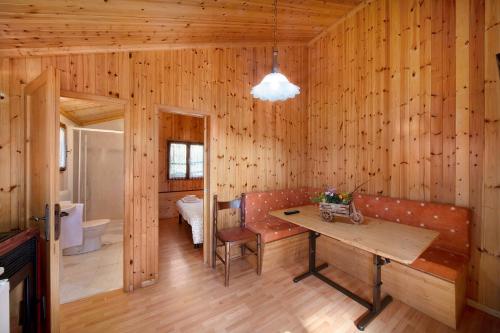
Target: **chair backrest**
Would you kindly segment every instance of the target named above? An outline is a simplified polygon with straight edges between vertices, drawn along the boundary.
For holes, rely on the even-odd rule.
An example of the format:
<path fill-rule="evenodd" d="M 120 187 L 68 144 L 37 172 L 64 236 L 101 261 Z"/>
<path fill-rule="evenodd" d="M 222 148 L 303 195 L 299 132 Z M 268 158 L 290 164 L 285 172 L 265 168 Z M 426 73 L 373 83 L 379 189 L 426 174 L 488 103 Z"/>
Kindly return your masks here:
<path fill-rule="evenodd" d="M 240 198 L 237 198 L 230 201 L 218 201 L 217 195 L 214 195 L 213 212 L 213 230 L 216 231 L 218 227 L 217 228 L 218 213 L 220 210 L 233 209 L 240 209 L 240 225 L 242 228 L 245 224 L 245 217 L 244 213 L 245 209 L 245 194 L 243 193 Z"/>

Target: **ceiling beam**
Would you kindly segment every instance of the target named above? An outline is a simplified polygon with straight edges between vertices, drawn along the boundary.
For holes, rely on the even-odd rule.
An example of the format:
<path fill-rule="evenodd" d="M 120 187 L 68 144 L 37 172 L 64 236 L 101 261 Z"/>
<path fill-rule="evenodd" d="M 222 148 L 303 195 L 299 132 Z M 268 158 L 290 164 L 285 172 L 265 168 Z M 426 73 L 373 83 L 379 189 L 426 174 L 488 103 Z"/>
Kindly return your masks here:
<path fill-rule="evenodd" d="M 260 47 L 273 47 L 273 42 L 225 42 L 223 43 L 192 43 L 160 44 L 119 45 L 115 46 L 85 46 L 63 47 L 33 48 L 24 48 L 0 49 L 0 58 L 32 57 L 39 56 L 58 55 L 77 54 L 100 53 L 123 52 L 146 51 L 157 51 L 164 50 L 187 49 L 214 48 L 227 48 Z M 306 42 L 280 42 L 278 46 L 307 46 Z"/>

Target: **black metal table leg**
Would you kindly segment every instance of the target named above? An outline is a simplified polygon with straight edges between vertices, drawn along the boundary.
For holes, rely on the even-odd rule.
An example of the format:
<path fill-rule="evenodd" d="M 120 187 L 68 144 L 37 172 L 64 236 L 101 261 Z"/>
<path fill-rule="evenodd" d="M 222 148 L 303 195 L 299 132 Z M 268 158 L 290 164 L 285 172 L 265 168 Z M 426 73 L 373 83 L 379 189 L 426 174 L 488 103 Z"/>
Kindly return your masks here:
<path fill-rule="evenodd" d="M 316 272 L 312 274 L 332 287 L 336 289 L 366 308 L 370 310 L 372 309 L 372 304 L 356 294 L 338 284 L 325 276 L 319 273 Z"/>
<path fill-rule="evenodd" d="M 294 278 L 292 282 L 296 283 L 311 275 L 316 277 L 344 294 L 368 309 L 368 311 L 356 321 L 356 326 L 359 330 L 363 331 L 374 318 L 383 311 L 386 306 L 392 301 L 392 297 L 388 295 L 381 299 L 381 287 L 382 283 L 381 278 L 381 267 L 391 261 L 377 255 L 373 255 L 374 273 L 373 300 L 371 303 L 354 293 L 338 284 L 320 273 L 318 272 L 327 267 L 326 263 L 316 266 L 316 239 L 321 235 L 318 233 L 313 231 L 309 231 L 309 270 Z"/>
<path fill-rule="evenodd" d="M 328 265 L 329 264 L 325 263 L 317 267 L 316 266 L 316 240 L 320 235 L 320 234 L 313 231 L 309 231 L 309 270 L 304 273 L 298 276 L 293 279 L 293 282 L 296 283 L 313 274 L 327 267 Z"/>
<path fill-rule="evenodd" d="M 389 259 L 384 259 L 377 255 L 374 255 L 373 258 L 374 270 L 374 274 L 373 299 L 372 308 L 361 317 L 357 321 L 356 327 L 360 330 L 363 331 L 366 327 L 377 315 L 381 313 L 384 308 L 393 300 L 390 294 L 381 299 L 381 287 L 382 283 L 381 278 L 381 267 L 386 264 L 390 262 Z"/>

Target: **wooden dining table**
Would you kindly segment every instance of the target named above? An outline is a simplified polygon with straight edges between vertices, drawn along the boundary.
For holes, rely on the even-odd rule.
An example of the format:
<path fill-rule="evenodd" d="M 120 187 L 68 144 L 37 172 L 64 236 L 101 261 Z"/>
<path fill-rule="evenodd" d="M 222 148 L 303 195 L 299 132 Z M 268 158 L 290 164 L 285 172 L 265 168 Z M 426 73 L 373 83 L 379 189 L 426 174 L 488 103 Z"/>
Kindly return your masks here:
<path fill-rule="evenodd" d="M 436 231 L 387 221 L 375 218 L 365 217 L 363 223 L 358 225 L 351 222 L 348 217 L 335 217 L 334 222 L 324 222 L 320 216 L 319 207 L 315 205 L 302 206 L 269 212 L 270 215 L 291 223 L 301 226 L 309 230 L 309 270 L 293 279 L 296 283 L 309 276 L 314 276 L 336 289 L 368 309 L 356 322 L 356 327 L 360 330 L 364 330 L 369 323 L 392 301 L 392 297 L 388 294 L 381 300 L 381 268 L 392 260 L 403 264 L 410 264 L 418 258 L 440 234 Z M 319 271 L 327 267 L 326 263 L 316 266 L 316 239 L 321 235 L 323 235 L 368 252 L 372 254 L 374 271 L 372 302 L 368 301 L 325 276 Z M 288 215 L 284 212 L 298 211 L 298 213 Z"/>

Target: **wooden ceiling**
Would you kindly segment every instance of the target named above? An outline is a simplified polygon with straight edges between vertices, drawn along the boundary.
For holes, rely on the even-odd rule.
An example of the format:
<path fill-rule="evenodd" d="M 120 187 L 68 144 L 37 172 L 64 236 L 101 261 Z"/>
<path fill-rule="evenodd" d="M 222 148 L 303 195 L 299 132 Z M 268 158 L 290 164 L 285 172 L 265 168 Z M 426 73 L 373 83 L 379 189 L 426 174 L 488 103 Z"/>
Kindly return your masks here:
<path fill-rule="evenodd" d="M 60 97 L 60 113 L 67 118 L 79 126 L 86 126 L 94 124 L 124 118 L 124 110 L 122 105 L 116 104 L 105 104 L 100 102 L 87 100 L 75 99 L 76 98 Z"/>
<path fill-rule="evenodd" d="M 94 52 L 100 50 L 141 49 L 200 44 L 209 45 L 228 44 L 251 44 L 272 42 L 273 14 L 273 0 L 90 0 L 81 1 L 71 0 L 0 0 L 0 56 L 8 56 L 70 52 Z M 309 41 L 349 12 L 363 0 L 278 0 L 278 36 L 280 43 L 305 43 Z"/>

